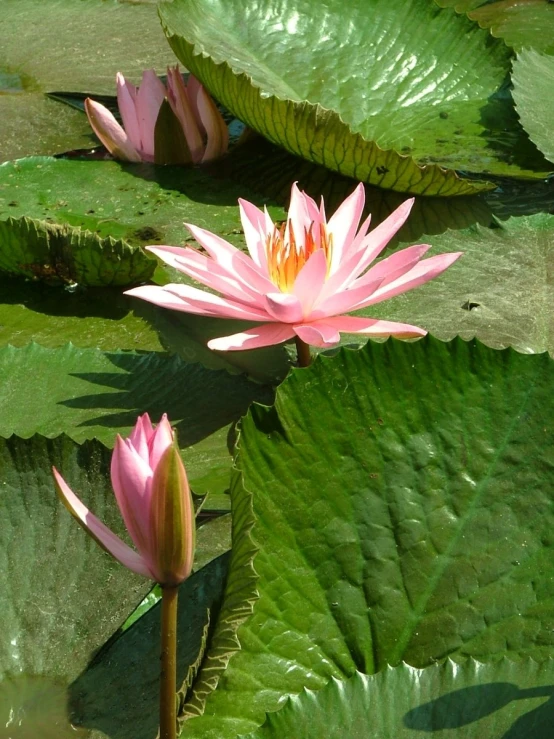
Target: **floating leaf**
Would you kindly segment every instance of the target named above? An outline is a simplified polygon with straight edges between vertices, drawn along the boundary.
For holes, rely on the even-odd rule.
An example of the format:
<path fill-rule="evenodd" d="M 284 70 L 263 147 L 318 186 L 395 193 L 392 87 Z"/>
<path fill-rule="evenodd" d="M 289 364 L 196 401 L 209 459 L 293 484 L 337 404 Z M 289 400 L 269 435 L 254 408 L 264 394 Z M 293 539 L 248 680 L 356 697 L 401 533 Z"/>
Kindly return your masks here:
<path fill-rule="evenodd" d="M 554 9 L 548 0 L 526 0 L 522 2 L 515 0 L 434 0 L 442 8 L 453 7 L 459 13 L 466 13 L 470 19 L 477 22 L 481 28 L 490 29 L 491 34 L 495 37 L 503 39 L 508 46 L 513 47 L 518 51 L 525 47 L 530 47 L 550 54 L 554 53 Z"/>
<path fill-rule="evenodd" d="M 241 471 L 233 483 L 233 551 L 222 623 L 218 624 L 194 690 L 205 702 L 204 714 L 187 723 L 187 736 L 222 739 L 251 731 L 264 720 L 265 712 L 279 709 L 284 695 L 320 689 L 333 677 L 341 680 L 359 671 L 369 674 L 403 662 L 423 668 L 449 656 L 461 662 L 467 656 L 483 661 L 550 658 L 553 646 L 554 591 L 553 550 L 554 430 L 552 426 L 554 363 L 547 355 L 527 356 L 458 340 L 447 345 L 431 338 L 409 344 L 391 340 L 383 344 L 370 343 L 361 351 L 341 350 L 335 358 L 318 360 L 311 368 L 293 371 L 278 390 L 274 407 L 254 406 L 243 421 L 237 463 Z M 224 671 L 216 658 L 239 647 Z M 255 578 L 249 586 L 246 567 L 254 555 Z M 239 626 L 233 640 L 227 629 L 234 613 Z"/>
<path fill-rule="evenodd" d="M 319 691 L 304 690 L 300 695 L 291 697 L 282 709 L 268 715 L 264 725 L 243 739 L 283 738 L 294 739 L 319 739 L 323 736 L 344 736 L 377 739 L 392 737 L 396 739 L 413 739 L 417 732 L 422 734 L 432 732 L 434 739 L 447 739 L 455 731 L 458 739 L 473 739 L 477 736 L 549 739 L 552 731 L 552 713 L 554 668 L 552 659 L 539 664 L 531 660 L 513 662 L 506 659 L 490 666 L 470 660 L 461 666 L 450 661 L 419 670 L 407 666 L 389 667 L 372 677 L 357 672 L 346 681 L 332 680 Z"/>
<path fill-rule="evenodd" d="M 521 50 L 514 62 L 512 78 L 514 85 L 513 93 L 518 114 L 524 127 L 531 139 L 548 159 L 554 162 L 554 132 L 553 128 L 554 112 L 554 100 L 552 94 L 554 87 L 554 56 L 548 56 L 531 49 Z M 554 4 L 552 10 L 552 21 L 551 34 L 554 33 Z"/>
<path fill-rule="evenodd" d="M 117 433 L 128 435 L 139 415 L 147 411 L 156 423 L 165 411 L 175 427 L 192 483 L 197 476 L 205 482 L 200 492 L 205 492 L 206 480 L 215 475 L 224 479 L 217 485 L 218 491 L 228 485 L 231 459 L 227 444 L 228 425 L 244 415 L 251 401 L 271 402 L 271 393 L 266 387 L 250 382 L 243 376 L 207 369 L 197 364 L 187 364 L 178 357 L 160 353 L 104 352 L 93 349 L 80 349 L 71 345 L 56 349 L 46 349 L 34 343 L 20 349 L 9 346 L 0 350 L 0 373 L 3 391 L 0 397 L 0 437 L 14 433 L 26 438 L 36 433 L 51 437 L 64 432 L 76 441 L 97 438 L 112 447 Z M 203 442 L 197 451 L 194 445 Z"/>
<path fill-rule="evenodd" d="M 427 195 L 463 195 L 491 187 L 482 180 L 491 175 L 544 177 L 550 166 L 527 140 L 512 110 L 511 101 L 496 96 L 509 70 L 509 50 L 463 16 L 438 8 L 427 0 L 358 0 L 350 3 L 346 14 L 342 0 L 330 0 L 323 5 L 313 0 L 254 0 L 246 9 L 240 0 L 177 0 L 159 6 L 163 27 L 177 56 L 237 118 L 293 153 L 357 179 L 389 189 Z M 480 174 L 481 181 L 459 179 L 454 169 Z"/>

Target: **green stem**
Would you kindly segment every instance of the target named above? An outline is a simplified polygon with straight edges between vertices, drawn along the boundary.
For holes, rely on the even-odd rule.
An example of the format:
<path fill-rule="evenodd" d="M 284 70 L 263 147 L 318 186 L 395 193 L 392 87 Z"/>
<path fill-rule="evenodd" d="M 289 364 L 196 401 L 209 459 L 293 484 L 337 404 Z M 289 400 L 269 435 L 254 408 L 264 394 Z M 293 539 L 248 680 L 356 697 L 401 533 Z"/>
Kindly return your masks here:
<path fill-rule="evenodd" d="M 177 678 L 176 674 L 177 660 L 177 617 L 178 587 L 162 587 L 161 660 L 160 689 L 160 739 L 176 739 L 177 735 Z"/>
<path fill-rule="evenodd" d="M 310 351 L 309 345 L 296 336 L 296 343 L 298 362 L 298 367 L 308 367 L 311 363 L 312 359 Z"/>

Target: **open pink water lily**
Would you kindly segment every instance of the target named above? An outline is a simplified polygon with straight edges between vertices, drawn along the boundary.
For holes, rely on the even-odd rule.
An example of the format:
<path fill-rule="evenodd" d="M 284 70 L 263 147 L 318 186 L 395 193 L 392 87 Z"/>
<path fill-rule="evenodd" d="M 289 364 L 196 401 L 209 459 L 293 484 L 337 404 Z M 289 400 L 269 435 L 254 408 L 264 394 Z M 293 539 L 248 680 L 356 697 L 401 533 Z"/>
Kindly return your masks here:
<path fill-rule="evenodd" d="M 228 150 L 228 129 L 213 100 L 196 78 L 190 75 L 186 83 L 177 67 L 167 69 L 167 89 L 152 69 L 144 71 L 139 88 L 125 80 L 121 73 L 117 73 L 117 96 L 119 109 L 124 126 L 123 128 L 107 108 L 89 98 L 85 99 L 85 108 L 90 124 L 98 137 L 114 157 L 121 160 L 135 162 L 146 161 L 155 162 L 155 129 L 161 107 L 166 98 L 181 126 L 192 163 L 196 164 L 218 158 Z"/>
<path fill-rule="evenodd" d="M 165 414 L 154 431 L 148 414 L 139 417 L 130 437 L 124 440 L 118 434 L 111 462 L 111 479 L 117 502 L 126 527 L 137 551 L 133 550 L 96 517 L 72 491 L 57 470 L 53 468 L 56 489 L 61 500 L 82 527 L 109 553 L 130 570 L 166 586 L 175 586 L 187 578 L 192 570 L 195 538 L 195 521 L 193 504 L 184 466 L 175 445 L 173 432 Z"/>
<path fill-rule="evenodd" d="M 323 201 L 320 206 L 293 184 L 287 224 L 278 229 L 268 214 L 247 201 L 239 200 L 241 218 L 250 257 L 218 236 L 198 227 L 186 224 L 195 239 L 207 252 L 208 256 L 192 248 L 180 248 L 164 245 L 146 247 L 166 263 L 221 294 L 216 295 L 189 285 L 144 286 L 131 289 L 127 293 L 163 307 L 201 315 L 261 322 L 260 326 L 207 342 L 209 347 L 216 350 L 243 350 L 280 343 L 296 337 L 306 344 L 322 347 L 332 346 L 340 341 L 340 332 L 382 337 L 392 335 L 405 338 L 425 335 L 426 331 L 411 325 L 364 317 L 343 315 L 396 296 L 433 279 L 450 266 L 462 253 L 443 254 L 421 260 L 431 246 L 425 244 L 412 246 L 397 252 L 368 268 L 407 219 L 414 201 L 410 199 L 401 205 L 383 222 L 369 233 L 369 216 L 358 229 L 365 202 L 365 190 L 361 183 L 327 222 Z"/>

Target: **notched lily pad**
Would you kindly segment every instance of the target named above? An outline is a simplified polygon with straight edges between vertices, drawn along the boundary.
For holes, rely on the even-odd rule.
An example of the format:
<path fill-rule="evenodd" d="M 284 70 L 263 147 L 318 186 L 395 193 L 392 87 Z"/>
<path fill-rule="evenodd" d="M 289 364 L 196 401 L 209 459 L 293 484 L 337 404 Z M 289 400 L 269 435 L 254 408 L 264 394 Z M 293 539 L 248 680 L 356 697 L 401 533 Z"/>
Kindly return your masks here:
<path fill-rule="evenodd" d="M 96 286 L 126 286 L 150 279 L 157 263 L 139 247 L 132 247 L 121 240 L 110 237 L 102 238 L 95 233 L 65 224 L 56 224 L 24 217 L 18 219 L 10 217 L 0 223 L 0 271 L 19 275 L 53 284 Z"/>

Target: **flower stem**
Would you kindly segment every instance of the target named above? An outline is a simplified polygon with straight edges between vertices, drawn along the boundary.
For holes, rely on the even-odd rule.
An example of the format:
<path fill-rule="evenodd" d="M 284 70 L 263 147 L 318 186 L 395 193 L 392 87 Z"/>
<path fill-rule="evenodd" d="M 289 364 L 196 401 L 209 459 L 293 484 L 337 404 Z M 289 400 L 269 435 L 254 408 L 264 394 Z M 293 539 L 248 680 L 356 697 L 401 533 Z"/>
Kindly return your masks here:
<path fill-rule="evenodd" d="M 178 587 L 162 587 L 161 660 L 160 689 L 160 739 L 177 739 L 177 718 L 176 714 L 177 700 L 176 670 L 177 664 L 177 617 Z"/>
<path fill-rule="evenodd" d="M 306 367 L 310 365 L 312 360 L 309 345 L 296 336 L 295 338 L 297 351 L 298 363 L 298 367 Z"/>

